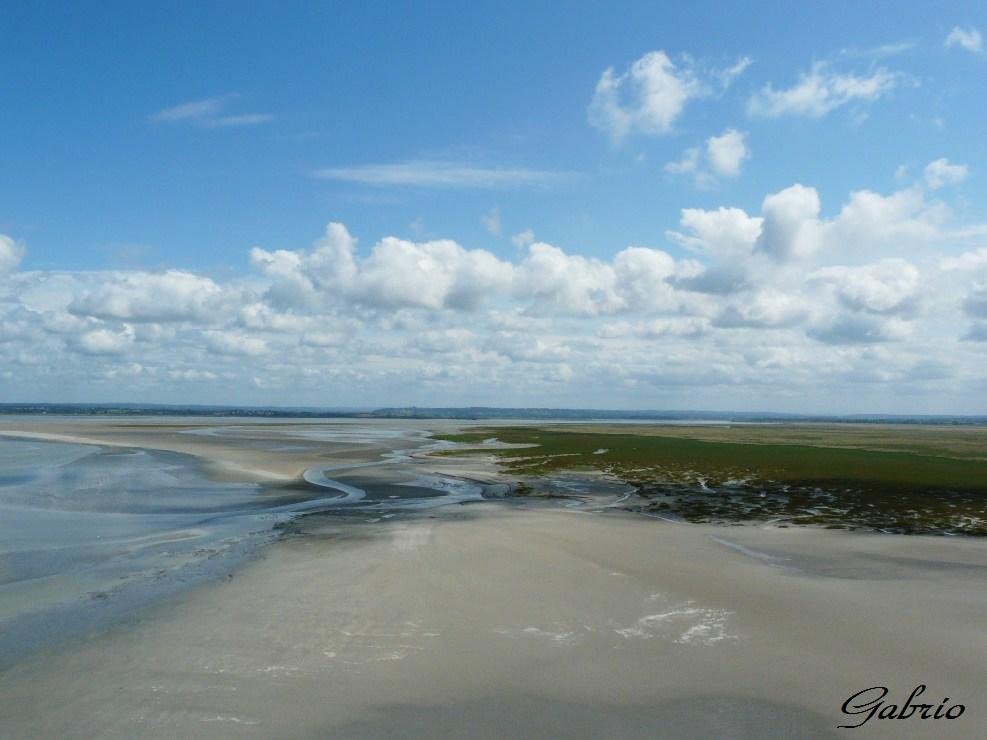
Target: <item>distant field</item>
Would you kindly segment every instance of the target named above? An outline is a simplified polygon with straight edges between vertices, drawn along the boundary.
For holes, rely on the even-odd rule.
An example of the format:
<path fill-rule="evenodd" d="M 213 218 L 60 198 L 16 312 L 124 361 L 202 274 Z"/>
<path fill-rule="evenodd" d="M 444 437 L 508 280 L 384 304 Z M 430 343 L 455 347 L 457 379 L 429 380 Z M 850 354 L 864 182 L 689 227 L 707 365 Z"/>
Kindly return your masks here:
<path fill-rule="evenodd" d="M 729 442 L 749 444 L 801 444 L 814 446 L 901 452 L 938 456 L 987 460 L 987 426 L 959 426 L 898 424 L 802 423 L 796 424 L 770 423 L 766 424 L 703 425 L 690 426 L 606 424 L 588 425 L 545 426 L 545 430 L 592 433 L 625 434 L 684 438 L 715 442 Z"/>
<path fill-rule="evenodd" d="M 568 427 L 490 427 L 439 438 L 474 445 L 495 436 L 502 443 L 538 446 L 519 449 L 483 449 L 483 454 L 496 456 L 503 467 L 537 492 L 539 477 L 565 470 L 595 469 L 637 487 L 639 508 L 661 510 L 695 521 L 729 521 L 780 518 L 805 523 L 844 527 L 867 527 L 902 532 L 950 532 L 987 535 L 987 429 L 967 428 L 830 425 L 757 425 L 695 427 L 603 425 L 584 425 Z M 469 450 L 455 450 L 450 454 L 471 454 Z"/>

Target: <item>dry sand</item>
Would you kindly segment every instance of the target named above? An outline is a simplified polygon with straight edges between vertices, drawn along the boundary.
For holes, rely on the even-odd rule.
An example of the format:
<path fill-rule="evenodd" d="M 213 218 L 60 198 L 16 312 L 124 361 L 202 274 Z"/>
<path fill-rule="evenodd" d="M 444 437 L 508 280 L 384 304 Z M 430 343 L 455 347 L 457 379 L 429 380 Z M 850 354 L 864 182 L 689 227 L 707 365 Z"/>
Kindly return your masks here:
<path fill-rule="evenodd" d="M 310 516 L 301 522 L 302 533 L 278 543 L 223 584 L 198 587 L 174 602 L 144 613 L 140 621 L 57 652 L 36 655 L 0 676 L 0 735 L 17 738 L 252 737 L 668 738 L 987 737 L 987 640 L 982 627 L 987 608 L 987 542 L 969 539 L 869 535 L 818 530 L 676 524 L 614 512 L 595 515 L 557 505 L 511 501 L 472 504 L 368 523 L 366 516 Z M 948 697 L 967 706 L 959 720 L 873 720 L 858 730 L 837 730 L 850 719 L 839 708 L 851 694 L 874 685 L 890 687 L 889 701 L 902 701 L 917 684 L 927 684 L 928 702 Z"/>

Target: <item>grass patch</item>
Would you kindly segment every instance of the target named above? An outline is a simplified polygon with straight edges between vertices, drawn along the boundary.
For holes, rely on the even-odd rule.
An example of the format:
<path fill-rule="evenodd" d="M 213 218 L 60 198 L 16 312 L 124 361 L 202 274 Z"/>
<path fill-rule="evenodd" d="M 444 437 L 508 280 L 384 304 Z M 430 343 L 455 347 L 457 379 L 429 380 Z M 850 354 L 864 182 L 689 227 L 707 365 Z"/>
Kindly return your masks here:
<path fill-rule="evenodd" d="M 638 499 L 631 507 L 662 511 L 694 521 L 732 521 L 783 518 L 798 523 L 840 527 L 865 527 L 900 532 L 987 534 L 987 461 L 968 453 L 951 457 L 937 440 L 936 454 L 803 443 L 803 430 L 793 429 L 792 444 L 777 441 L 784 430 L 772 429 L 773 441 L 752 443 L 704 440 L 691 436 L 671 436 L 666 427 L 663 434 L 558 430 L 530 427 L 496 427 L 437 437 L 474 446 L 494 436 L 502 443 L 538 446 L 517 449 L 487 448 L 482 453 L 496 457 L 505 469 L 526 482 L 565 470 L 598 469 L 638 488 Z M 443 454 L 477 454 L 468 450 L 449 450 Z M 881 443 L 894 444 L 887 433 Z"/>

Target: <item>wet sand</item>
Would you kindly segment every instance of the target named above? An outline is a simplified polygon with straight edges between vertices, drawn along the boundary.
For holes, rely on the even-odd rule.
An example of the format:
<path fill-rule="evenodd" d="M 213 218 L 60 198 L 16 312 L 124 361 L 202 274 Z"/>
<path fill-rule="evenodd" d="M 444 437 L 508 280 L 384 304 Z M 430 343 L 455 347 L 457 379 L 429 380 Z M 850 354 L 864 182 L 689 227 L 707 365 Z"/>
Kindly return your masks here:
<path fill-rule="evenodd" d="M 217 479 L 238 482 L 298 481 L 306 469 L 321 464 L 374 461 L 382 454 L 398 449 L 416 447 L 427 440 L 421 432 L 424 428 L 457 428 L 452 425 L 405 422 L 372 422 L 338 420 L 331 423 L 202 418 L 177 418 L 172 420 L 114 419 L 82 417 L 43 418 L 35 417 L 0 418 L 0 433 L 26 438 L 106 446 L 133 447 L 181 453 L 199 457 Z M 419 439 L 401 439 L 406 434 Z M 320 439 L 320 431 L 329 433 Z M 306 439 L 306 433 L 315 435 Z"/>
<path fill-rule="evenodd" d="M 511 500 L 447 506 L 383 517 L 373 509 L 304 517 L 293 533 L 221 583 L 204 585 L 140 615 L 139 619 L 83 642 L 26 659 L 0 676 L 0 726 L 9 737 L 579 737 L 921 737 L 981 737 L 987 734 L 986 644 L 981 625 L 987 610 L 987 543 L 977 539 L 892 536 L 818 530 L 676 524 L 618 512 L 592 513 L 566 506 L 572 502 Z M 959 720 L 872 720 L 858 730 L 837 730 L 837 725 L 860 721 L 839 713 L 849 695 L 873 685 L 887 686 L 899 704 L 917 684 L 927 684 L 927 702 L 948 697 L 967 706 Z M 456 473 L 492 477 L 492 471 L 458 465 Z M 275 468 L 259 454 L 253 464 Z"/>

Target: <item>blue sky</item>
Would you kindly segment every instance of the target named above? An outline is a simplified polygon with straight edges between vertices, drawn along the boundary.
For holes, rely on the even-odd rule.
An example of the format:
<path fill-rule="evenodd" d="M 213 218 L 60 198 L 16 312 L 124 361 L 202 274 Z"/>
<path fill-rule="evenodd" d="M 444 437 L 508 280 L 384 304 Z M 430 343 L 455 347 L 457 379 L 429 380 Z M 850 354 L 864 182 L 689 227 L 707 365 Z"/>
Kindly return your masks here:
<path fill-rule="evenodd" d="M 984 181 L 985 68 L 983 4 L 816 3 L 700 4 L 611 3 L 421 4 L 103 4 L 13 4 L 4 12 L 0 50 L 0 232 L 6 245 L 7 354 L 0 390 L 11 399 L 156 400 L 311 403 L 552 403 L 562 405 L 826 409 L 834 398 L 859 410 L 956 411 L 984 397 L 983 354 L 987 308 L 981 313 Z M 670 259 L 634 297 L 617 258 L 627 247 L 647 247 L 649 260 Z M 348 248 L 318 242 L 330 221 L 346 224 L 356 268 L 326 273 L 326 253 L 345 261 Z M 392 236 L 433 261 L 439 273 L 409 271 L 383 241 Z M 433 301 L 394 293 L 402 279 L 454 285 Z M 140 291 L 184 306 L 158 316 L 127 303 Z M 353 351 L 380 358 L 360 378 L 340 366 Z M 700 214 L 731 208 L 721 224 L 699 234 Z M 337 375 L 298 381 L 313 360 Z M 841 353 L 828 375 L 817 377 L 819 356 Z M 443 352 L 418 347 L 437 331 L 446 342 Z M 679 358 L 651 377 L 648 357 Z M 212 285 L 222 294 L 221 307 L 201 304 Z M 305 344 L 315 333 L 336 335 L 335 344 Z M 629 359 L 617 369 L 600 360 L 615 354 Z M 462 253 L 431 247 L 441 240 L 453 240 Z M 668 289 L 664 304 L 639 298 Z M 44 342 L 52 365 L 33 355 Z M 936 345 L 936 368 L 928 367 L 930 341 Z M 160 281 L 171 270 L 190 282 Z M 622 390 L 598 390 L 610 377 Z"/>

